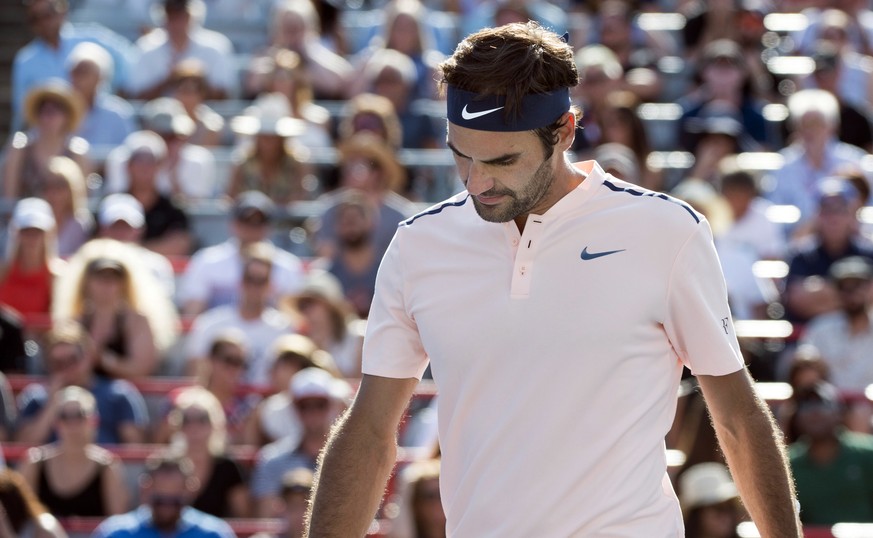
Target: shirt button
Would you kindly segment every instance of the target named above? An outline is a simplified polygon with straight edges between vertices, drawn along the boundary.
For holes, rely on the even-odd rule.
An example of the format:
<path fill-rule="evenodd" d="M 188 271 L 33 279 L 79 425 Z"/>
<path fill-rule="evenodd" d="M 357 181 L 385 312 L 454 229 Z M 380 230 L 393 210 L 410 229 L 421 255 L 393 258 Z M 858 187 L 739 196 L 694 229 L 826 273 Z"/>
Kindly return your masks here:
<path fill-rule="evenodd" d="M 519 244 L 519 240 L 517 239 L 513 239 L 511 243 L 512 243 L 513 246 L 517 246 Z"/>
<path fill-rule="evenodd" d="M 520 274 L 523 275 L 524 275 L 526 271 L 526 267 L 524 266 L 523 265 L 520 269 Z"/>

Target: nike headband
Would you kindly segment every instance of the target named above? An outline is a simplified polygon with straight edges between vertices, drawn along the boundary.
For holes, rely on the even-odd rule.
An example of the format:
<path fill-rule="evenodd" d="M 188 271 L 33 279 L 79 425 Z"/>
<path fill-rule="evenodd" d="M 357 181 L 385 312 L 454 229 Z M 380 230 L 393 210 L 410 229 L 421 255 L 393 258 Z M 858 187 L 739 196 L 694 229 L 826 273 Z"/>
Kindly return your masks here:
<path fill-rule="evenodd" d="M 504 132 L 527 131 L 550 125 L 571 109 L 569 88 L 563 88 L 547 93 L 528 94 L 523 97 L 519 114 L 514 117 L 508 117 L 504 110 L 506 95 L 483 95 L 459 89 L 452 85 L 447 85 L 447 116 L 449 121 L 457 125 L 476 130 Z"/>

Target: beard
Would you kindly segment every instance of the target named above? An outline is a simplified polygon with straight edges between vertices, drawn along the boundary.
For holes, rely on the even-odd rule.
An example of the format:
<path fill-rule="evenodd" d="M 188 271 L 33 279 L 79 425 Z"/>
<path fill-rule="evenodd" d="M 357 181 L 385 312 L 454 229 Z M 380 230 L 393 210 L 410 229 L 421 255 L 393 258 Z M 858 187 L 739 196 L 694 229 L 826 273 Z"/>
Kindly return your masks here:
<path fill-rule="evenodd" d="M 504 196 L 508 198 L 495 205 L 487 205 L 480 203 L 476 197 L 472 197 L 474 207 L 478 215 L 485 221 L 497 223 L 508 222 L 522 215 L 528 214 L 547 194 L 554 180 L 554 175 L 548 168 L 549 160 L 545 160 L 538 168 L 519 192 L 506 189 L 492 189 L 481 194 L 486 197 L 497 196 Z"/>

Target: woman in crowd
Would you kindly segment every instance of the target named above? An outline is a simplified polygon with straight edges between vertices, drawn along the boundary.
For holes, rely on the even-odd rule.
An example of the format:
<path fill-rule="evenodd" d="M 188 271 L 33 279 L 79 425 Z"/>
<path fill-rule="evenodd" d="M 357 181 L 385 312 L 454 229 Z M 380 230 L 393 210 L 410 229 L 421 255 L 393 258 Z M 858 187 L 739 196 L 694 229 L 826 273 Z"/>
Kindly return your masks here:
<path fill-rule="evenodd" d="M 172 96 L 182 104 L 188 116 L 197 126 L 187 140 L 188 144 L 203 146 L 216 146 L 221 144 L 224 127 L 224 119 L 207 105 L 206 101 L 209 91 L 209 87 L 204 66 L 198 59 L 190 58 L 181 61 L 175 66 L 170 75 Z"/>
<path fill-rule="evenodd" d="M 437 458 L 410 463 L 401 473 L 395 500 L 386 510 L 393 519 L 389 536 L 393 538 L 444 538 L 446 534 L 446 519 L 442 506 L 439 486 L 440 462 Z"/>
<path fill-rule="evenodd" d="M 311 174 L 298 155 L 290 139 L 299 135 L 305 130 L 306 124 L 301 120 L 289 117 L 290 109 L 286 97 L 277 93 L 261 95 L 241 116 L 235 117 L 231 123 L 233 131 L 240 137 L 252 137 L 252 141 L 245 140 L 242 145 L 241 156 L 231 171 L 227 195 L 234 199 L 242 192 L 253 190 L 264 192 L 277 204 L 282 205 L 297 201 L 314 199 L 319 189 L 318 179 Z"/>
<path fill-rule="evenodd" d="M 191 507 L 222 518 L 247 516 L 249 499 L 246 481 L 238 464 L 226 455 L 227 436 L 225 415 L 220 402 L 213 394 L 203 387 L 196 386 L 183 389 L 176 397 L 168 419 L 174 431 L 172 443 L 178 444 L 193 464 L 199 487 Z"/>
<path fill-rule="evenodd" d="M 109 239 L 99 239 L 88 242 L 70 261 L 70 267 L 59 282 L 57 299 L 53 309 L 54 319 L 77 319 L 88 331 L 95 344 L 97 372 L 110 377 L 132 379 L 143 378 L 156 372 L 164 350 L 175 341 L 178 331 L 178 317 L 170 298 L 160 292 L 161 288 L 150 272 L 139 264 L 132 263 L 138 256 L 128 245 Z"/>
<path fill-rule="evenodd" d="M 52 303 L 54 280 L 61 273 L 65 264 L 57 255 L 56 223 L 48 202 L 38 198 L 25 198 L 16 204 L 7 232 L 5 263 L 0 271 L 0 302 L 14 309 L 25 317 L 42 316 L 49 314 Z"/>
<path fill-rule="evenodd" d="M 88 209 L 87 190 L 84 176 L 79 166 L 72 160 L 66 157 L 58 156 L 50 159 L 47 167 L 48 173 L 43 196 L 52 209 L 57 227 L 58 254 L 63 257 L 68 257 L 72 255 L 91 237 L 95 225 L 93 217 Z"/>
<path fill-rule="evenodd" d="M 73 136 L 84 114 L 84 103 L 66 82 L 53 79 L 29 92 L 24 103 L 25 120 L 30 129 L 26 132 L 17 132 L 12 138 L 11 146 L 7 152 L 3 173 L 4 181 L 4 197 L 10 200 L 33 196 L 41 196 L 50 175 L 46 165 L 53 156 L 66 156 L 76 162 L 84 172 L 90 171 L 87 159 L 88 145 L 84 139 Z"/>
<path fill-rule="evenodd" d="M 637 112 L 640 101 L 633 92 L 622 91 L 610 93 L 606 99 L 606 105 L 597 121 L 601 134 L 601 143 L 618 143 L 631 149 L 635 155 L 642 176 L 638 179 L 638 184 L 648 189 L 659 190 L 663 188 L 661 172 L 648 164 L 648 158 L 651 151 L 651 147 L 645 127 Z"/>
<path fill-rule="evenodd" d="M 67 538 L 67 534 L 56 518 L 40 503 L 27 483 L 19 473 L 10 469 L 2 468 L 0 472 L 0 538 Z"/>
<path fill-rule="evenodd" d="M 306 334 L 318 348 L 327 352 L 341 375 L 348 378 L 360 376 L 361 369 L 362 331 L 363 322 L 357 319 L 344 295 L 340 283 L 332 274 L 320 269 L 311 269 L 303 288 L 298 294 L 286 300 L 283 305 L 296 317 L 302 318 Z"/>
<path fill-rule="evenodd" d="M 321 349 L 309 338 L 300 334 L 288 334 L 278 337 L 273 345 L 272 362 L 270 370 L 272 388 L 276 392 L 260 403 L 255 411 L 255 418 L 249 424 L 249 430 L 246 437 L 248 443 L 260 446 L 287 437 L 299 439 L 301 426 L 299 417 L 293 404 L 289 390 L 291 380 L 296 373 L 306 368 L 317 367 L 325 370 L 338 377 L 340 375 L 330 354 Z"/>
<path fill-rule="evenodd" d="M 125 512 L 129 507 L 129 493 L 125 482 L 122 464 L 110 452 L 94 444 L 98 420 L 95 397 L 89 392 L 77 386 L 69 386 L 59 392 L 56 405 L 55 426 L 58 439 L 55 443 L 30 450 L 26 462 L 20 467 L 20 471 L 30 486 L 37 494 L 40 500 L 54 516 L 104 517 Z"/>
<path fill-rule="evenodd" d="M 684 516 L 686 536 L 690 538 L 738 538 L 737 527 L 742 520 L 742 515 L 738 492 L 727 469 L 722 463 L 707 462 L 691 466 L 679 476 L 679 496 Z"/>
<path fill-rule="evenodd" d="M 334 145 L 330 133 L 330 114 L 328 110 L 314 102 L 313 89 L 306 70 L 298 53 L 288 50 L 279 50 L 274 56 L 263 59 L 261 69 L 264 73 L 263 90 L 267 93 L 278 93 L 285 96 L 290 107 L 289 116 L 303 121 L 306 125 L 305 131 L 297 137 L 297 142 L 305 147 L 330 147 Z"/>

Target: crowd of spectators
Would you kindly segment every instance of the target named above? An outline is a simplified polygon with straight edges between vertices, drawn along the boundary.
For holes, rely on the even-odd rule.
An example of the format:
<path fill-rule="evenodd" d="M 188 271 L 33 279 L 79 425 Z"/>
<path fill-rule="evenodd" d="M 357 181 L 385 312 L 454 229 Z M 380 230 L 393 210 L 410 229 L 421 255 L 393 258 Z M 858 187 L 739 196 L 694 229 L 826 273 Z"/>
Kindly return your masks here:
<path fill-rule="evenodd" d="M 445 112 L 434 78 L 435 67 L 467 33 L 486 26 L 532 19 L 569 36 L 582 80 L 571 96 L 583 111 L 573 150 L 580 159 L 595 158 L 615 176 L 687 201 L 710 220 L 734 315 L 738 321 L 790 323 L 790 334 L 740 336 L 750 368 L 759 381 L 784 382 L 794 391 L 777 412 L 789 442 L 806 525 L 873 521 L 873 405 L 863 391 L 873 384 L 873 157 L 873 11 L 867 1 L 633 0 L 372 0 L 337 2 L 302 0 L 132 0 L 121 11 L 114 0 L 22 0 L 33 39 L 16 54 L 12 75 L 12 131 L 0 157 L 4 249 L 0 277 L 0 441 L 30 448 L 0 474 L 0 533 L 64 536 L 61 526 L 70 515 L 104 519 L 95 536 L 114 536 L 151 527 L 163 533 L 189 525 L 212 537 L 235 532 L 219 518 L 279 519 L 282 535 L 298 536 L 317 457 L 331 424 L 350 402 L 360 373 L 362 338 L 378 266 L 398 223 L 460 188 L 444 138 Z M 666 444 L 686 457 L 672 472 L 691 536 L 734 536 L 744 513 L 694 392 L 687 390 Z M 401 467 L 380 515 L 391 523 L 381 531 L 397 537 L 444 537 L 432 404 L 414 400 L 404 440 L 414 457 Z M 138 477 L 112 449 L 124 445 L 153 448 Z M 167 380 L 166 391 L 143 388 Z"/>

